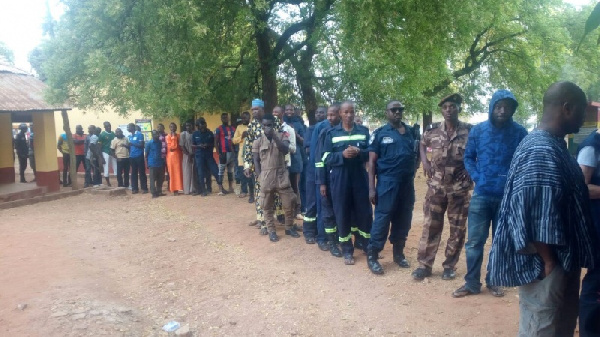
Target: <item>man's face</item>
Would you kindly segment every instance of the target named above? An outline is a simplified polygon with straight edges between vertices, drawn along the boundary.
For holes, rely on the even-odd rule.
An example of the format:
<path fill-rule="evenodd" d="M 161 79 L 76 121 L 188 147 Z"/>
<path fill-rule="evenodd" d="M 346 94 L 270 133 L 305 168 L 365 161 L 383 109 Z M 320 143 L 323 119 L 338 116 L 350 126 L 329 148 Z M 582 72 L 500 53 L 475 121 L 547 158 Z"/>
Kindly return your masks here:
<path fill-rule="evenodd" d="M 315 118 L 317 122 L 319 122 L 325 119 L 327 114 L 327 110 L 323 107 L 319 107 L 315 112 Z"/>
<path fill-rule="evenodd" d="M 83 127 L 81 125 L 77 125 L 76 128 L 76 134 L 82 135 L 83 133 Z"/>
<path fill-rule="evenodd" d="M 199 131 L 204 132 L 207 128 L 207 126 L 206 121 L 200 121 L 197 126 L 198 126 Z"/>
<path fill-rule="evenodd" d="M 285 112 L 286 116 L 291 117 L 294 115 L 295 111 L 294 106 L 292 105 L 286 105 L 285 108 Z"/>
<path fill-rule="evenodd" d="M 101 131 L 102 130 L 98 127 L 95 127 L 94 132 L 92 132 L 96 135 L 100 135 Z"/>
<path fill-rule="evenodd" d="M 28 128 L 27 125 L 23 124 L 19 126 L 19 130 L 23 133 L 27 132 Z"/>
<path fill-rule="evenodd" d="M 362 117 L 358 116 L 355 116 L 354 121 L 356 124 L 361 125 L 363 124 Z"/>
<path fill-rule="evenodd" d="M 159 141 L 159 132 L 157 130 L 153 130 L 152 133 L 152 137 L 154 141 Z"/>
<path fill-rule="evenodd" d="M 105 131 L 110 133 L 111 131 L 111 124 L 108 122 L 106 122 L 103 124 Z"/>
<path fill-rule="evenodd" d="M 185 126 L 188 133 L 193 133 L 194 127 L 193 129 L 193 124 L 188 122 L 186 122 Z"/>
<path fill-rule="evenodd" d="M 164 134 L 165 129 L 164 125 L 160 124 L 159 123 L 157 130 L 158 128 L 158 132 L 162 134 L 163 132 Z"/>
<path fill-rule="evenodd" d="M 452 102 L 444 102 L 441 107 L 442 114 L 444 118 L 445 121 L 454 121 L 458 119 L 458 114 L 460 110 L 456 103 Z"/>
<path fill-rule="evenodd" d="M 176 124 L 172 123 L 169 126 L 170 131 L 173 133 L 175 133 L 177 129 L 177 128 Z"/>
<path fill-rule="evenodd" d="M 96 130 L 95 126 L 89 126 L 88 129 L 88 134 L 95 134 L 95 128 Z"/>
<path fill-rule="evenodd" d="M 283 111 L 281 107 L 275 107 L 272 112 L 272 114 L 281 120 L 283 120 Z"/>
<path fill-rule="evenodd" d="M 222 124 L 227 125 L 229 122 L 229 118 L 228 114 L 222 114 L 221 116 L 221 120 Z"/>
<path fill-rule="evenodd" d="M 264 108 L 262 107 L 252 107 L 251 109 L 253 118 L 261 121 L 264 114 Z"/>
<path fill-rule="evenodd" d="M 567 134 L 578 133 L 585 120 L 585 109 L 587 105 L 587 102 L 582 102 L 578 103 L 567 103 L 563 104 L 563 112 L 569 107 L 569 111 L 563 114 L 565 121 L 565 130 Z"/>
<path fill-rule="evenodd" d="M 263 119 L 262 122 L 262 129 L 266 136 L 267 135 L 270 136 L 273 129 L 273 121 L 271 120 Z"/>
<path fill-rule="evenodd" d="M 116 137 L 120 139 L 121 138 L 123 138 L 123 133 L 121 129 L 119 128 L 118 127 L 115 131 L 115 133 Z"/>
<path fill-rule="evenodd" d="M 387 106 L 386 115 L 388 120 L 391 124 L 395 124 L 396 125 L 400 123 L 402 119 L 403 115 L 404 107 L 401 102 L 392 102 Z"/>
<path fill-rule="evenodd" d="M 492 120 L 494 124 L 499 124 L 501 125 L 507 122 L 513 115 L 516 109 L 515 101 L 511 99 L 502 99 L 496 103 L 493 109 L 492 114 Z"/>
<path fill-rule="evenodd" d="M 249 114 L 242 114 L 241 117 L 242 123 L 243 125 L 247 125 L 249 124 L 250 116 Z"/>
<path fill-rule="evenodd" d="M 340 108 L 340 115 L 341 119 L 344 124 L 349 125 L 353 123 L 354 121 L 355 116 L 355 112 L 353 104 L 348 103 L 344 103 Z"/>
<path fill-rule="evenodd" d="M 329 107 L 327 111 L 327 119 L 332 127 L 339 124 L 340 120 L 340 118 L 339 107 L 333 106 L 331 107 Z"/>

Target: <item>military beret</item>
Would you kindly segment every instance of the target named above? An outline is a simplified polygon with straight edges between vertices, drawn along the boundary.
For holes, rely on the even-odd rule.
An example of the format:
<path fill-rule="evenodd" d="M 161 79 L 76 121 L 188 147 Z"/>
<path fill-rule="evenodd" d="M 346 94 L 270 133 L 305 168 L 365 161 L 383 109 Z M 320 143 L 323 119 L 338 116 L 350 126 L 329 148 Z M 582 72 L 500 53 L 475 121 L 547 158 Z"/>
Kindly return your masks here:
<path fill-rule="evenodd" d="M 461 95 L 457 93 L 453 93 L 455 94 L 452 94 L 443 98 L 442 99 L 439 103 L 438 106 L 440 107 L 446 102 L 452 102 L 457 104 L 458 105 L 462 104 L 463 99 Z"/>

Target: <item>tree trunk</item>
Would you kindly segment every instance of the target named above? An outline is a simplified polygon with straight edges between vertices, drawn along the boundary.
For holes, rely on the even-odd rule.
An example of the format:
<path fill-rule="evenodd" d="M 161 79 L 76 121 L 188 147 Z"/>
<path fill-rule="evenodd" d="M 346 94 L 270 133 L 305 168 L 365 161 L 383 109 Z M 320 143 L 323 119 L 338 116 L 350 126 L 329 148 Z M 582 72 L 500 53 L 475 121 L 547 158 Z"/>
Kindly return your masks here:
<path fill-rule="evenodd" d="M 431 123 L 432 125 L 432 111 L 427 111 L 423 113 L 423 130 L 425 130 Z"/>
<path fill-rule="evenodd" d="M 73 190 L 78 190 L 79 186 L 77 176 L 76 158 L 74 144 L 72 134 L 70 127 L 69 119 L 68 114 L 66 110 L 62 110 L 61 114 L 63 121 L 63 129 L 66 135 L 69 149 L 70 157 L 70 168 L 69 173 L 71 178 L 72 186 L 71 184 Z"/>
<path fill-rule="evenodd" d="M 262 98 L 265 103 L 265 112 L 271 113 L 273 109 L 277 104 L 278 93 L 277 90 L 277 79 L 276 75 L 277 69 L 277 63 L 273 59 L 270 41 L 268 31 L 264 28 L 255 32 L 255 36 L 257 45 L 258 56 L 261 72 Z"/>

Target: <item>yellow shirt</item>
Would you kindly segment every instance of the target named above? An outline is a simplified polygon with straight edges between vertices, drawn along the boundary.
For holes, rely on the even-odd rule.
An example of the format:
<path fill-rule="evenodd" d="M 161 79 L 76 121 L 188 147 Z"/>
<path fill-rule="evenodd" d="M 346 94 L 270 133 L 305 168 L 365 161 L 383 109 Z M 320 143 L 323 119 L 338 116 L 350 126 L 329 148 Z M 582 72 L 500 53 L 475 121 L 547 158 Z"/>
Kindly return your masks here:
<path fill-rule="evenodd" d="M 236 127 L 236 130 L 233 139 L 233 143 L 237 145 L 241 145 L 239 146 L 238 157 L 238 164 L 239 166 L 243 166 L 244 150 L 242 134 L 243 132 L 248 130 L 248 126 L 246 125 L 241 124 Z"/>

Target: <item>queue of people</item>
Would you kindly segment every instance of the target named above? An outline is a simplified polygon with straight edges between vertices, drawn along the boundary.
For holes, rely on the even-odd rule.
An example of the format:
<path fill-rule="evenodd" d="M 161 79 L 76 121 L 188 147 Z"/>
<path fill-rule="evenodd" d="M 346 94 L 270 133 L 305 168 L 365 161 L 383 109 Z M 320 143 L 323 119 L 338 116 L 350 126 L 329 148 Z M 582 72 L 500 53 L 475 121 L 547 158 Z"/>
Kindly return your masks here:
<path fill-rule="evenodd" d="M 443 280 L 455 280 L 457 263 L 464 245 L 467 265 L 464 284 L 451 294 L 455 299 L 480 294 L 482 286 L 481 269 L 485 259 L 484 246 L 491 233 L 493 241 L 484 279 L 487 290 L 495 297 L 504 297 L 503 287 L 519 287 L 520 317 L 519 336 L 573 336 L 578 316 L 581 336 L 600 336 L 600 258 L 598 246 L 600 231 L 600 135 L 596 130 L 581 144 L 576 160 L 568 153 L 564 136 L 578 132 L 583 123 L 587 101 L 584 92 L 572 82 L 558 82 L 549 87 L 543 98 L 543 116 L 538 128 L 530 133 L 512 119 L 520 103 L 509 90 L 497 90 L 489 103 L 488 120 L 474 126 L 460 120 L 463 98 L 458 93 L 442 98 L 438 104 L 444 121 L 427 126 L 421 137 L 419 131 L 403 122 L 404 104 L 398 100 L 390 100 L 384 108 L 388 123 L 372 132 L 356 122 L 355 104 L 349 100 L 318 108 L 315 114 L 317 123 L 306 128 L 293 105 L 276 106 L 271 113 L 265 113 L 263 100 L 253 99 L 251 111 L 242 113 L 240 126 L 230 126 L 227 113 L 221 116 L 222 125 L 212 133 L 203 118 L 185 123 L 184 131 L 178 134 L 176 124 L 169 125 L 169 133 L 164 133 L 164 126 L 152 131 L 152 139 L 146 141 L 133 123 L 128 126 L 129 136 L 125 138 L 120 128 L 111 133 L 110 123 L 105 123 L 103 132 L 94 126 L 88 128 L 89 135 L 84 136 L 82 126 L 77 126 L 75 139 L 77 163 L 85 162 L 87 186 L 100 184 L 103 172 L 106 184 L 111 184 L 105 167 L 113 161 L 116 166 L 118 186 L 131 186 L 132 193 L 148 193 L 145 169 L 149 167 L 152 198 L 164 195 L 162 187 L 166 176 L 169 192 L 207 196 L 212 190 L 212 176 L 216 181 L 221 195 L 233 192 L 234 179 L 240 184 L 239 196 L 254 204 L 257 217 L 249 223 L 272 242 L 280 241 L 276 228 L 276 221 L 284 223 L 286 236 L 299 239 L 301 231 L 307 244 L 313 245 L 350 265 L 355 264 L 355 249 L 364 251 L 368 269 L 375 275 L 385 274 L 379 258 L 387 240 L 392 244 L 393 262 L 401 269 L 411 268 L 405 250 L 412 221 L 415 198 L 414 174 L 421 164 L 427 179 L 427 191 L 423 207 L 424 221 L 416 258 L 418 264 L 410 275 L 416 282 L 432 276 L 446 216 L 449 228 L 441 274 Z M 587 272 L 579 293 L 581 268 L 587 268 Z M 58 147 L 64 153 L 64 138 L 59 138 Z M 219 164 L 213 157 L 214 147 L 218 151 Z M 302 228 L 294 223 L 294 219 L 303 219 Z M 223 188 L 226 176 L 228 189 Z"/>

